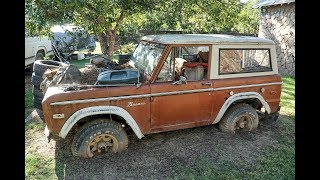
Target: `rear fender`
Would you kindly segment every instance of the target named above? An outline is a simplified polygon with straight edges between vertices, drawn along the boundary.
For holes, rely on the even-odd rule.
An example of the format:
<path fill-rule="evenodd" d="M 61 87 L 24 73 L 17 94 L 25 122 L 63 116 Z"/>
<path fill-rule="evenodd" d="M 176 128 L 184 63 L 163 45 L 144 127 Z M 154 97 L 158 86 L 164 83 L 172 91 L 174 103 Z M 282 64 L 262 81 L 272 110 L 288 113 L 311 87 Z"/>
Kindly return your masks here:
<path fill-rule="evenodd" d="M 231 96 L 227 99 L 221 108 L 218 114 L 212 124 L 215 124 L 219 122 L 225 113 L 232 103 L 233 103 L 238 100 L 247 99 L 258 99 L 265 108 L 267 113 L 269 114 L 271 113 L 271 109 L 269 105 L 265 100 L 259 93 L 255 92 L 245 92 L 241 93 L 238 93 Z"/>

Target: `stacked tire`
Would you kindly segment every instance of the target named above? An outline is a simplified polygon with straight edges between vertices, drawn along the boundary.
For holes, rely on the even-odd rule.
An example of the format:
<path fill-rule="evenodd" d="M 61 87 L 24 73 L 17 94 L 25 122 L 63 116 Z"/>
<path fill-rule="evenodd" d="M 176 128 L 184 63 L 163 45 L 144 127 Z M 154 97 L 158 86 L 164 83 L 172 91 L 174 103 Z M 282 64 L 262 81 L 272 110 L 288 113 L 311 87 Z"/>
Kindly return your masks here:
<path fill-rule="evenodd" d="M 43 75 L 46 70 L 49 69 L 53 70 L 54 69 L 58 68 L 64 64 L 64 63 L 56 61 L 50 60 L 37 60 L 36 62 L 35 60 L 33 67 L 33 71 L 31 81 L 33 85 L 33 102 L 34 108 L 36 108 L 40 110 L 42 110 L 42 102 L 44 95 L 40 88 L 40 86 L 43 80 L 44 80 Z"/>

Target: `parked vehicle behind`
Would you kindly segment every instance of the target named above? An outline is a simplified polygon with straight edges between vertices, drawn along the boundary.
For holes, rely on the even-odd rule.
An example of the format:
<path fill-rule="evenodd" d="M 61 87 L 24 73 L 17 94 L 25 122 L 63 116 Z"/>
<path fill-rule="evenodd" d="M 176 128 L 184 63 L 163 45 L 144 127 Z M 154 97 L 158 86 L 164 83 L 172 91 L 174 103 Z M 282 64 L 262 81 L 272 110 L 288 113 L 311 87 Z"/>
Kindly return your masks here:
<path fill-rule="evenodd" d="M 52 54 L 52 50 L 51 41 L 48 36 L 29 36 L 27 35 L 29 34 L 25 33 L 25 68 L 27 68 L 31 70 L 36 59 L 37 60 L 43 60 L 45 56 L 47 56 Z"/>
<path fill-rule="evenodd" d="M 85 50 L 92 51 L 96 48 L 95 40 L 94 36 L 88 34 L 88 32 L 83 28 L 78 26 L 72 25 L 67 25 L 58 25 L 54 26 L 51 28 L 52 36 L 52 42 L 53 48 L 55 55 L 55 60 L 60 61 L 68 61 L 74 52 L 77 51 Z"/>
<path fill-rule="evenodd" d="M 25 46 L 26 50 L 26 67 L 33 71 L 31 79 L 33 86 L 33 104 L 35 109 L 42 110 L 41 102 L 44 96 L 43 92 L 41 90 L 40 86 L 42 81 L 44 80 L 43 77 L 44 72 L 48 69 L 54 69 L 60 66 L 69 64 L 70 57 L 72 56 L 75 51 L 85 50 L 92 51 L 96 48 L 95 39 L 91 36 L 82 28 L 77 26 L 69 25 L 56 25 L 51 28 L 51 41 L 48 36 L 38 37 L 26 38 L 26 42 Z M 48 53 L 55 55 L 48 60 L 43 60 L 45 56 L 50 54 Z M 74 72 L 77 76 L 80 76 L 80 73 L 78 69 L 73 68 Z M 27 60 L 27 56 L 30 57 Z M 72 70 L 70 67 L 69 70 Z M 35 56 L 31 55 L 35 54 Z"/>
<path fill-rule="evenodd" d="M 35 36 L 31 37 L 25 32 L 25 68 L 32 70 L 33 64 L 35 60 L 44 60 L 44 57 L 54 54 L 53 58 L 48 58 L 56 61 L 60 61 L 64 62 L 69 61 L 71 57 L 75 51 L 85 50 L 92 51 L 96 48 L 95 40 L 94 36 L 90 35 L 82 28 L 78 26 L 70 25 L 56 25 L 51 28 L 51 33 L 52 37 L 46 36 Z"/>

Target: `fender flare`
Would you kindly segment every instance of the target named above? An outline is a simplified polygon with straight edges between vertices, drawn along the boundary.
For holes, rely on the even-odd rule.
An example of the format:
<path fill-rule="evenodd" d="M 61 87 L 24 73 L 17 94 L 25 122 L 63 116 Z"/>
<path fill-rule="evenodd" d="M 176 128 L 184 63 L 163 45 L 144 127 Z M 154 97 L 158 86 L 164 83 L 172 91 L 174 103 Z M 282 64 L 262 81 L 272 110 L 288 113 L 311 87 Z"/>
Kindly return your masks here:
<path fill-rule="evenodd" d="M 242 93 L 238 93 L 233 95 L 228 98 L 220 109 L 219 113 L 218 114 L 212 124 L 215 124 L 219 122 L 229 107 L 232 103 L 238 100 L 245 99 L 253 99 L 251 98 L 257 99 L 260 101 L 265 108 L 267 113 L 269 114 L 271 113 L 271 109 L 269 105 L 265 100 L 259 93 L 255 92 L 244 92 Z"/>
<path fill-rule="evenodd" d="M 59 137 L 65 138 L 71 129 L 79 120 L 83 118 L 91 115 L 104 114 L 113 114 L 118 115 L 123 118 L 132 129 L 138 138 L 140 139 L 144 136 L 141 131 L 139 127 L 131 115 L 124 109 L 120 107 L 114 106 L 93 106 L 95 107 L 90 107 L 81 109 L 72 114 L 64 124 L 59 133 Z"/>
<path fill-rule="evenodd" d="M 43 51 L 44 53 L 44 57 L 47 53 L 47 50 L 45 46 L 39 45 L 41 46 L 37 46 L 37 48 L 36 48 L 34 56 L 36 56 L 36 55 L 39 51 Z"/>

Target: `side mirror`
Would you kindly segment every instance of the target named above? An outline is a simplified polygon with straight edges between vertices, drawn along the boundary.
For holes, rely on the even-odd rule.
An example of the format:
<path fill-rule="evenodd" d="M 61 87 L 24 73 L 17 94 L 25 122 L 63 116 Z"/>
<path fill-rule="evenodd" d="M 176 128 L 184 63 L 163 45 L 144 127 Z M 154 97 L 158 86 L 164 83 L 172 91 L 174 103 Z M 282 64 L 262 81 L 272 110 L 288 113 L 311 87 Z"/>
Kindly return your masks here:
<path fill-rule="evenodd" d="M 172 83 L 173 85 L 180 84 L 187 84 L 187 78 L 183 76 L 180 76 L 178 81 L 176 81 Z"/>

